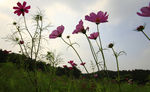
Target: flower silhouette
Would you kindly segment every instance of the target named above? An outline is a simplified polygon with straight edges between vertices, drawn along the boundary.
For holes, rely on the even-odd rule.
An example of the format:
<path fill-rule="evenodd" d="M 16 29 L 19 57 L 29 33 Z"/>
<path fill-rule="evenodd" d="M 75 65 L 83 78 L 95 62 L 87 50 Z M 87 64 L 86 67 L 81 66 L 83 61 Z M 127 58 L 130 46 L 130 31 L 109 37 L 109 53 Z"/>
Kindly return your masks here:
<path fill-rule="evenodd" d="M 137 12 L 138 15 L 141 16 L 146 17 L 150 17 L 150 4 L 149 2 L 149 6 L 143 7 L 141 9 L 141 13 Z"/>
<path fill-rule="evenodd" d="M 87 38 L 92 39 L 96 40 L 99 35 L 99 32 L 95 32 L 91 34 L 89 34 L 91 35 Z"/>
<path fill-rule="evenodd" d="M 92 12 L 92 14 L 91 12 L 89 16 L 87 15 L 85 16 L 85 20 L 96 23 L 97 24 L 107 22 L 109 21 L 107 21 L 108 17 L 107 12 L 103 13 L 104 12 L 100 11 L 96 14 Z"/>
<path fill-rule="evenodd" d="M 72 34 L 76 34 L 80 32 L 84 34 L 87 32 L 85 31 L 89 29 L 89 27 L 88 27 L 85 29 L 84 30 L 83 22 L 84 21 L 80 20 L 78 25 L 77 25 L 75 30 L 74 30 Z"/>
<path fill-rule="evenodd" d="M 19 1 L 17 4 L 18 6 L 17 7 L 13 7 L 14 10 L 15 8 L 14 14 L 17 14 L 19 16 L 22 14 L 23 17 L 25 14 L 26 13 L 28 13 L 30 8 L 32 7 L 30 6 L 26 6 L 26 2 L 24 1 L 22 5 Z"/>
<path fill-rule="evenodd" d="M 62 34 L 64 30 L 64 26 L 62 25 L 60 26 L 58 26 L 57 29 L 52 32 L 49 36 L 49 38 L 53 38 L 52 39 L 54 38 L 61 37 Z"/>

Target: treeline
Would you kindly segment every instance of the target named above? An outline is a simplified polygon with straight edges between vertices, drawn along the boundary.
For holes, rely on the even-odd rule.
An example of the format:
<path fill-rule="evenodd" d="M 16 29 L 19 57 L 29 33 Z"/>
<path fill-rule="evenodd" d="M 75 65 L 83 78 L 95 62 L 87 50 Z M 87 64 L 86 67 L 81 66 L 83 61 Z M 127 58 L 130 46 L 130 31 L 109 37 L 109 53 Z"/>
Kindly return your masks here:
<path fill-rule="evenodd" d="M 12 62 L 13 63 L 19 68 L 23 68 L 27 70 L 28 71 L 33 71 L 37 70 L 38 71 L 54 73 L 59 76 L 63 76 L 64 75 L 70 77 L 70 76 L 75 78 L 79 78 L 83 77 L 88 78 L 93 78 L 102 79 L 108 77 L 111 79 L 116 80 L 117 76 L 117 72 L 115 71 L 107 70 L 109 71 L 101 71 L 93 73 L 87 74 L 82 74 L 80 70 L 75 67 L 74 67 L 71 69 L 70 69 L 66 67 L 62 68 L 63 67 L 54 67 L 49 64 L 46 64 L 46 63 L 42 61 L 38 61 L 32 60 L 31 59 L 26 57 L 26 56 L 14 53 L 10 53 L 10 51 L 2 50 L 0 50 L 0 63 Z M 150 79 L 150 70 L 145 70 L 138 69 L 134 70 L 124 70 L 120 71 L 121 79 L 121 81 L 127 81 L 129 79 L 133 79 L 131 80 L 135 81 L 140 84 L 143 84 L 149 81 Z M 96 74 L 97 74 L 97 77 L 93 76 Z"/>

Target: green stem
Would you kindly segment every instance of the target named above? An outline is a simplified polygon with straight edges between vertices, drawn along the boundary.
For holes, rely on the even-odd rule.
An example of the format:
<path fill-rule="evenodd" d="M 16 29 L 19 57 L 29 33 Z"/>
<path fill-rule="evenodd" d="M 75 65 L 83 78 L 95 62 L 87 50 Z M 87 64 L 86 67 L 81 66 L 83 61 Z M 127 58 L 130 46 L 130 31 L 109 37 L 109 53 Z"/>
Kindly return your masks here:
<path fill-rule="evenodd" d="M 115 51 L 113 47 L 112 46 L 112 50 L 116 59 L 117 68 L 118 76 L 117 80 L 118 80 L 119 91 L 121 92 L 120 81 L 120 76 L 119 69 L 118 56 Z"/>
<path fill-rule="evenodd" d="M 42 20 L 41 23 L 41 27 L 40 28 L 39 41 L 38 46 L 35 58 L 36 61 L 39 51 L 41 42 L 41 35 L 43 28 L 42 30 L 43 24 Z"/>
<path fill-rule="evenodd" d="M 141 32 L 146 36 L 146 37 L 150 42 L 150 39 L 144 31 Z"/>
<path fill-rule="evenodd" d="M 105 59 L 104 52 L 103 54 L 103 49 L 100 36 L 99 36 L 100 48 L 100 52 L 101 52 L 104 64 L 104 70 L 107 70 Z M 97 33 L 98 31 L 100 35 L 99 27 L 98 29 L 98 23 L 97 25 Z"/>
<path fill-rule="evenodd" d="M 32 40 L 31 53 L 31 57 L 32 59 L 33 51 L 33 47 L 35 52 L 36 50 L 35 43 L 35 39 L 36 33 L 38 29 L 39 24 L 37 20 L 36 23 L 37 21 L 36 28 L 33 38 L 32 36 Z M 36 59 L 36 52 L 35 54 L 35 61 Z"/>
<path fill-rule="evenodd" d="M 99 47 L 99 51 L 101 51 L 101 48 L 97 41 L 98 40 L 95 40 L 98 47 Z M 103 69 L 101 65 L 100 65 L 102 69 Z"/>
<path fill-rule="evenodd" d="M 32 38 L 32 36 L 28 29 L 26 21 L 25 16 L 23 17 L 24 19 L 25 27 L 27 31 L 31 38 Z"/>
<path fill-rule="evenodd" d="M 19 33 L 21 40 L 24 41 L 21 33 L 19 28 L 16 26 L 16 28 Z M 27 56 L 29 57 L 29 55 L 26 48 L 24 44 L 23 45 L 24 49 Z"/>
<path fill-rule="evenodd" d="M 96 65 L 98 69 L 99 72 L 100 70 L 98 64 L 98 60 L 95 52 L 90 40 L 89 39 L 86 33 L 85 35 L 89 43 L 92 54 L 95 61 Z"/>
<path fill-rule="evenodd" d="M 20 42 L 19 44 L 20 48 L 23 55 L 24 55 L 24 52 L 22 46 L 21 47 Z"/>
<path fill-rule="evenodd" d="M 28 29 L 26 21 L 25 16 L 23 16 L 25 25 L 25 27 L 28 33 L 31 38 L 32 43 L 31 46 L 31 60 L 32 58 L 32 54 L 33 50 L 32 49 L 34 48 L 32 48 L 34 41 L 33 43 L 34 39 L 31 34 L 29 30 Z"/>
<path fill-rule="evenodd" d="M 67 45 L 71 46 L 73 50 L 74 50 L 78 57 L 82 64 L 83 62 L 83 61 L 80 56 L 76 49 L 70 44 L 67 42 L 61 37 L 61 38 Z M 89 74 L 89 73 L 86 67 L 85 66 L 84 64 L 83 66 L 88 74 Z"/>

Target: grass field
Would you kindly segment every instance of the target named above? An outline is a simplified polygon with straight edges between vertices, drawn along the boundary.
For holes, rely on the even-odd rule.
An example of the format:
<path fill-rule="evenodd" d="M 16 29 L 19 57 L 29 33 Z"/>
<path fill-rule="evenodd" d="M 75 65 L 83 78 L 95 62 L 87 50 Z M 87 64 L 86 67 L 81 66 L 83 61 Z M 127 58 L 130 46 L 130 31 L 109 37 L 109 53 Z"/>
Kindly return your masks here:
<path fill-rule="evenodd" d="M 94 77 L 89 79 L 90 78 L 81 78 L 77 79 L 72 77 L 62 76 L 57 76 L 54 74 L 45 73 L 39 70 L 35 73 L 30 71 L 30 72 L 25 71 L 23 68 L 17 68 L 15 64 L 8 62 L 10 63 L 0 63 L 0 92 L 119 92 L 117 83 L 110 80 L 105 79 L 95 79 Z M 137 85 L 136 83 L 130 84 L 129 84 L 126 82 L 122 82 L 121 85 L 121 92 L 150 92 L 150 86 L 148 83 L 145 85 Z M 37 80 L 35 81 L 37 82 L 33 83 L 35 79 Z M 35 89 L 37 88 L 38 90 Z M 36 73 L 36 77 L 35 75 Z"/>

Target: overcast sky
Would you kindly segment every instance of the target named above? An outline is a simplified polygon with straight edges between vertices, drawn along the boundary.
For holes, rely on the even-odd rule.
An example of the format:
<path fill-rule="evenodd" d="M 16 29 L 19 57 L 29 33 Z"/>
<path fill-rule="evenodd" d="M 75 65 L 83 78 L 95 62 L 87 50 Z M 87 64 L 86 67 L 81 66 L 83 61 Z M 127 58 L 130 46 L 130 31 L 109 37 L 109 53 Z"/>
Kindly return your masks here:
<path fill-rule="evenodd" d="M 1 41 L 0 48 L 3 49 L 11 50 L 18 53 L 19 49 L 17 49 L 3 39 L 2 38 L 8 35 L 12 29 L 11 23 L 15 20 L 22 18 L 12 13 L 15 11 L 11 8 L 19 1 L 21 2 L 26 1 L 28 5 L 31 5 L 31 8 L 29 12 L 26 17 L 30 19 L 32 15 L 37 12 L 39 7 L 43 11 L 46 23 L 51 23 L 54 27 L 50 27 L 48 33 L 44 35 L 48 38 L 49 34 L 58 26 L 63 25 L 65 26 L 65 30 L 62 36 L 65 38 L 67 35 L 71 35 L 71 39 L 76 42 L 80 43 L 80 47 L 76 46 L 76 47 L 84 61 L 85 61 L 89 71 L 91 71 L 90 65 L 90 61 L 93 60 L 87 41 L 83 34 L 78 34 L 72 35 L 71 34 L 75 28 L 81 18 L 84 22 L 84 26 L 89 26 L 90 28 L 89 34 L 96 31 L 96 25 L 93 23 L 84 20 L 85 15 L 89 15 L 92 11 L 96 13 L 101 10 L 109 14 L 108 21 L 107 23 L 100 24 L 99 28 L 101 32 L 100 34 L 102 39 L 103 47 L 107 49 L 107 45 L 111 42 L 115 43 L 114 49 L 117 51 L 125 51 L 128 55 L 123 55 L 119 57 L 119 64 L 121 70 L 144 69 L 150 69 L 150 43 L 142 33 L 134 31 L 136 27 L 145 23 L 146 23 L 146 27 L 144 31 L 150 36 L 150 17 L 144 18 L 146 17 L 141 17 L 136 14 L 137 10 L 139 12 L 141 7 L 148 6 L 150 1 L 148 0 L 0 0 L 0 32 L 1 36 L 0 43 Z M 49 48 L 49 50 L 56 50 L 57 53 L 61 53 L 64 59 L 66 65 L 69 60 L 74 60 L 79 66 L 80 62 L 76 55 L 70 47 L 67 51 L 67 45 L 63 43 L 62 39 L 56 38 L 58 39 L 49 39 L 46 48 Z M 106 62 L 109 70 L 116 70 L 116 64 L 115 59 L 112 54 L 111 50 L 106 50 L 105 52 L 106 58 Z M 83 70 L 83 69 L 80 65 L 80 69 Z M 93 42 L 94 45 L 94 41 Z"/>

